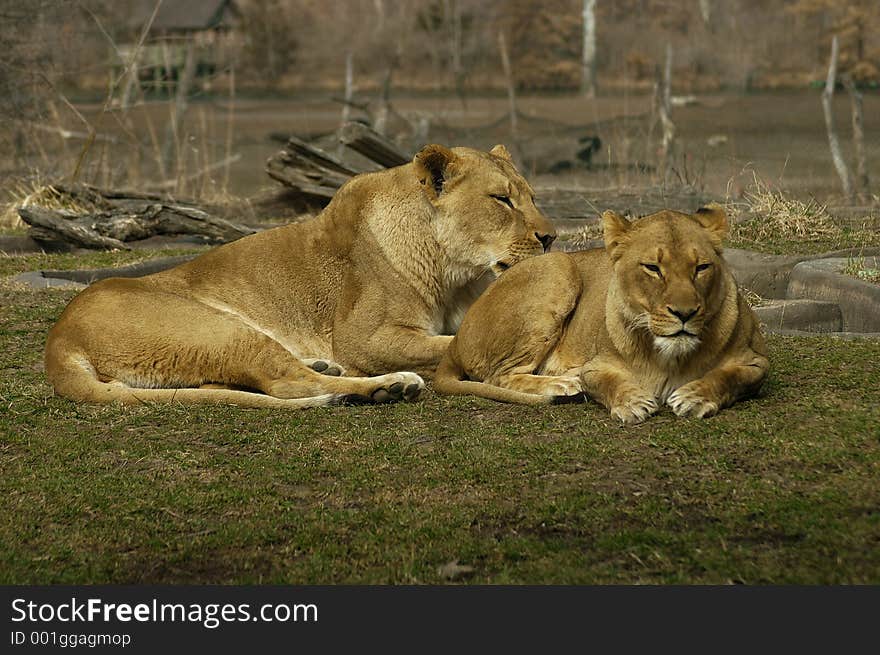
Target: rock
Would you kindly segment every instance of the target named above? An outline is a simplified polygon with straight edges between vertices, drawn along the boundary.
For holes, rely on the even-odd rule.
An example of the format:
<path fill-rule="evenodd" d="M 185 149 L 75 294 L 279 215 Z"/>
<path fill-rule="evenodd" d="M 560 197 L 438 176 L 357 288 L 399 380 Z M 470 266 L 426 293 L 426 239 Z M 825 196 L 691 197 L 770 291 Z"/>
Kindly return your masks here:
<path fill-rule="evenodd" d="M 809 260 L 813 261 L 833 258 L 865 256 L 880 256 L 880 248 L 849 249 L 834 251 L 816 255 L 774 255 L 733 248 L 726 248 L 723 255 L 739 285 L 765 298 L 774 298 L 781 299 L 797 297 L 787 293 L 792 271 L 797 264 Z"/>
<path fill-rule="evenodd" d="M 765 298 L 785 298 L 791 272 L 795 265 L 808 257 L 801 255 L 779 256 L 732 248 L 725 248 L 724 257 L 739 285 L 748 289 Z"/>
<path fill-rule="evenodd" d="M 63 278 L 45 277 L 42 271 L 32 271 L 19 274 L 12 278 L 12 282 L 26 285 L 33 288 L 43 289 L 48 288 L 73 288 L 77 289 L 84 288 L 86 284 Z"/>
<path fill-rule="evenodd" d="M 845 274 L 841 272 L 853 259 L 840 257 L 806 261 L 799 263 L 793 268 L 787 294 L 788 298 L 804 298 L 835 303 L 840 306 L 843 322 L 842 330 L 848 332 L 880 332 L 880 286 Z M 865 266 L 876 268 L 880 265 L 880 256 L 864 257 Z"/>
<path fill-rule="evenodd" d="M 14 277 L 13 281 L 37 288 L 63 287 L 70 288 L 82 288 L 96 281 L 111 277 L 139 277 L 159 272 L 193 259 L 197 255 L 185 255 L 181 256 L 158 258 L 122 267 L 90 269 L 33 271 L 20 274 Z"/>
<path fill-rule="evenodd" d="M 766 325 L 769 331 L 792 330 L 817 333 L 838 332 L 842 330 L 843 322 L 841 309 L 837 303 L 802 299 L 776 300 L 767 305 L 755 307 L 754 310 L 759 319 Z"/>

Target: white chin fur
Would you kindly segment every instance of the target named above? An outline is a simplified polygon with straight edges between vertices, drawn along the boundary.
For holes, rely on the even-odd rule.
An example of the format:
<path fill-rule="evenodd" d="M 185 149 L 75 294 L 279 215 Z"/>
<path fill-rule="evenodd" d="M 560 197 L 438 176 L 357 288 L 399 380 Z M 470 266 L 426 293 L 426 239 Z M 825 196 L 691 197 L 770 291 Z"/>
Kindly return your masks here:
<path fill-rule="evenodd" d="M 654 345 L 659 355 L 666 359 L 680 359 L 694 351 L 698 346 L 700 342 L 699 337 L 684 335 L 674 337 L 654 336 Z"/>

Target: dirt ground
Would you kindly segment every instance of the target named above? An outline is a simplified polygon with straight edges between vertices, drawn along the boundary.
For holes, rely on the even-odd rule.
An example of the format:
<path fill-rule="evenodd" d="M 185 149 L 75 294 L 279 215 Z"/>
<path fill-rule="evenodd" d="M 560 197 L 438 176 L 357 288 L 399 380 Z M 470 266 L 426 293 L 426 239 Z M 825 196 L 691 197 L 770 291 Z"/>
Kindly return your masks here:
<path fill-rule="evenodd" d="M 468 97 L 465 103 L 454 97 L 393 97 L 394 110 L 414 124 L 426 118 L 431 122 L 426 140 L 487 148 L 499 141 L 511 146 L 534 185 L 539 188 L 599 189 L 656 186 L 660 181 L 655 169 L 660 136 L 649 95 L 601 97 L 591 102 L 578 96 L 544 96 L 519 97 L 518 136 L 511 136 L 506 97 Z M 678 138 L 672 183 L 684 183 L 721 200 L 738 197 L 756 175 L 774 188 L 783 188 L 794 196 L 841 204 L 840 185 L 831 162 L 818 89 L 795 93 L 697 96 L 692 103 L 673 109 Z M 179 177 L 190 177 L 196 171 L 231 154 L 238 157 L 226 171 L 223 165 L 191 183 L 192 192 L 209 188 L 247 197 L 275 185 L 264 172 L 265 160 L 280 148 L 279 136 L 293 134 L 312 138 L 332 133 L 339 125 L 341 105 L 327 96 L 292 99 L 217 98 L 192 102 L 184 122 L 181 152 L 186 158 Z M 131 125 L 126 127 L 114 111 L 99 120 L 100 105 L 80 105 L 84 117 L 117 140 L 115 144 L 96 143 L 84 176 L 93 183 L 148 187 L 155 181 L 155 150 L 149 136 L 151 128 L 161 141 L 169 118 L 169 105 L 157 102 L 130 111 Z M 43 133 L 40 145 L 43 154 L 31 156 L 28 167 L 48 171 L 47 176 L 70 174 L 83 142 Z M 880 95 L 870 92 L 863 98 L 869 170 L 880 170 Z M 548 168 L 560 160 L 573 159 L 581 136 L 599 136 L 603 146 L 593 158 L 593 170 L 578 169 L 560 174 L 548 174 Z M 850 101 L 842 91 L 835 98 L 836 122 L 847 157 L 852 162 Z M 404 148 L 417 149 L 421 135 L 414 135 L 401 120 L 391 124 Z M 72 116 L 61 118 L 66 129 L 82 130 L 82 123 Z M 131 152 L 140 149 L 140 162 L 133 168 Z M 352 119 L 364 116 L 353 109 Z"/>

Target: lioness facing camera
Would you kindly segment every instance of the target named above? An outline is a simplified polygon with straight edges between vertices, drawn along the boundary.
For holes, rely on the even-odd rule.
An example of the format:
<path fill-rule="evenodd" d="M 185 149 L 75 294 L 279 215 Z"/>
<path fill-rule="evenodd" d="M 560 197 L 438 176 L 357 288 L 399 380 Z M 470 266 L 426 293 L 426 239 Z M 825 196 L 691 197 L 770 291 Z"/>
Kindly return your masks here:
<path fill-rule="evenodd" d="M 438 369 L 434 384 L 440 394 L 471 394 L 500 401 L 539 404 L 584 392 L 605 406 L 625 424 L 643 421 L 666 402 L 677 415 L 705 417 L 758 391 L 770 368 L 757 319 L 739 291 L 720 253 L 728 224 L 724 211 L 715 204 L 691 215 L 665 210 L 632 223 L 611 211 L 602 215 L 606 248 L 574 253 L 551 253 L 522 263 L 504 274 L 473 304 Z"/>
<path fill-rule="evenodd" d="M 251 407 L 311 407 L 352 399 L 381 402 L 415 398 L 425 386 L 420 375 L 432 374 L 467 308 L 496 274 L 522 259 L 546 251 L 556 234 L 551 224 L 535 207 L 532 189 L 514 167 L 506 148 L 498 145 L 489 152 L 431 145 L 422 149 L 410 164 L 379 172 L 359 175 L 343 186 L 320 215 L 312 220 L 268 230 L 219 247 L 173 269 L 137 279 L 109 279 L 93 284 L 72 300 L 48 335 L 45 371 L 57 394 L 79 401 L 136 403 L 143 402 L 228 403 Z"/>

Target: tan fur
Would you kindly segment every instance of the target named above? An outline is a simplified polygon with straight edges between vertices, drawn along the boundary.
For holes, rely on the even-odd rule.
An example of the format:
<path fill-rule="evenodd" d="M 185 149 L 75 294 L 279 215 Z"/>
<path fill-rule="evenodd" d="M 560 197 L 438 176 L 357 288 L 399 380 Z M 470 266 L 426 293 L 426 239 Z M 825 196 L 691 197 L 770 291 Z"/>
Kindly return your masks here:
<path fill-rule="evenodd" d="M 81 401 L 224 403 L 258 407 L 302 407 L 328 404 L 349 397 L 380 402 L 414 398 L 425 386 L 419 374 L 431 376 L 468 306 L 500 271 L 522 259 L 543 252 L 555 235 L 553 227 L 534 205 L 531 187 L 515 170 L 503 145 L 488 152 L 431 145 L 419 152 L 412 163 L 389 170 L 358 176 L 342 187 L 324 211 L 313 220 L 268 230 L 222 246 L 171 270 L 138 279 L 108 279 L 92 285 L 71 302 L 49 334 L 46 349 L 46 375 L 58 394 Z"/>
<path fill-rule="evenodd" d="M 504 274 L 473 305 L 439 367 L 434 386 L 439 393 L 477 395 L 501 401 L 542 405 L 584 391 L 625 423 L 641 422 L 666 402 L 678 415 L 705 417 L 758 391 L 769 369 L 765 346 L 755 315 L 741 295 L 721 255 L 721 242 L 727 230 L 726 215 L 717 204 L 690 215 L 664 210 L 633 223 L 609 211 L 603 217 L 606 248 L 569 254 L 553 253 L 525 261 Z"/>

